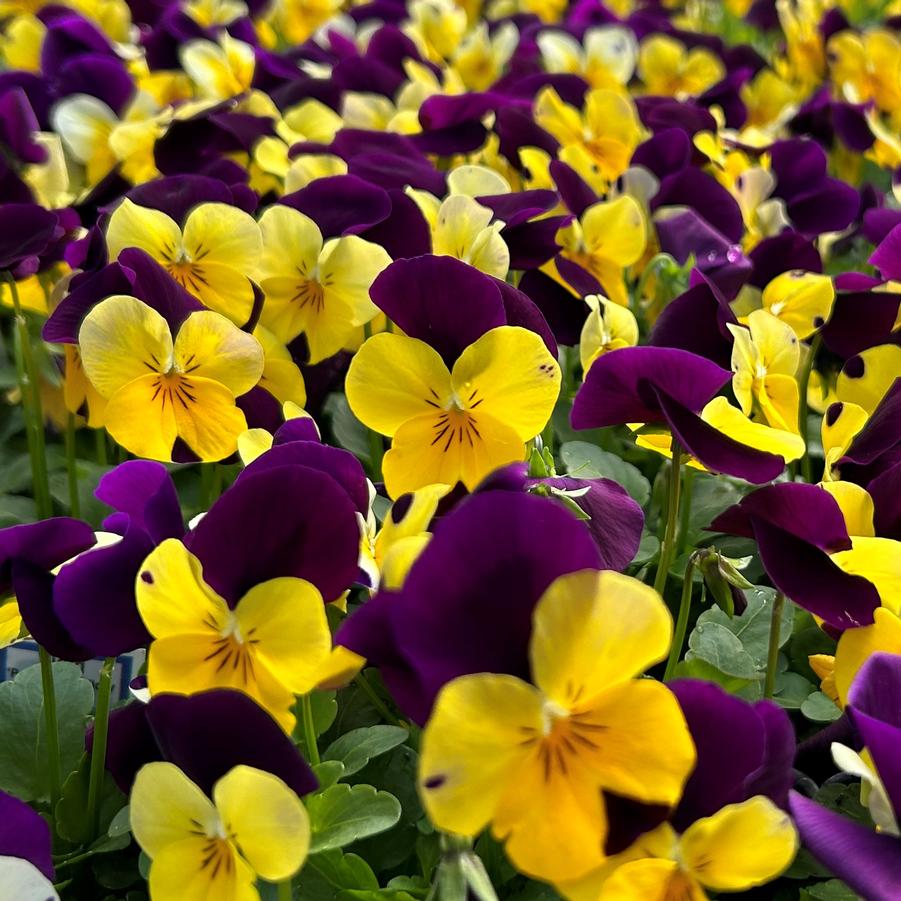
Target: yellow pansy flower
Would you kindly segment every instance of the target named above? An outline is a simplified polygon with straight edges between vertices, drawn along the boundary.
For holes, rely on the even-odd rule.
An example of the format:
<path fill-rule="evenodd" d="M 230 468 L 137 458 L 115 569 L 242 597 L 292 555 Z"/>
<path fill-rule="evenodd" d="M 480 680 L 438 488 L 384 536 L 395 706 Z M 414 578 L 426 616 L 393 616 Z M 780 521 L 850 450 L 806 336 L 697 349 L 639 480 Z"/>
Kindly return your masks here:
<path fill-rule="evenodd" d="M 874 612 L 874 622 L 869 625 L 845 630 L 839 640 L 835 653 L 833 679 L 838 700 L 842 707 L 846 703 L 849 691 L 857 673 L 869 657 L 878 652 L 901 654 L 901 620 L 897 612 L 885 607 L 879 607 Z"/>
<path fill-rule="evenodd" d="M 587 372 L 592 363 L 604 353 L 623 347 L 637 345 L 639 336 L 638 323 L 629 308 L 614 303 L 601 295 L 588 295 L 584 299 L 590 311 L 581 331 L 579 350 L 583 372 Z"/>
<path fill-rule="evenodd" d="M 46 27 L 36 16 L 29 12 L 23 12 L 5 23 L 0 38 L 0 56 L 7 69 L 40 72 L 41 67 L 40 56 L 41 48 L 46 31 Z"/>
<path fill-rule="evenodd" d="M 756 310 L 747 318 L 747 327 L 728 324 L 734 339 L 732 354 L 733 390 L 743 413 L 747 416 L 757 409 L 769 425 L 787 431 L 798 432 L 799 389 L 796 377 L 800 358 L 798 339 L 791 327 L 766 310 Z"/>
<path fill-rule="evenodd" d="M 358 329 L 377 315 L 378 310 L 369 298 L 369 289 L 378 274 L 391 263 L 390 255 L 380 246 L 353 235 L 324 240 L 316 223 L 303 213 L 284 205 L 274 205 L 265 211 L 259 222 L 263 238 L 263 251 L 261 263 L 261 284 L 266 296 L 261 323 L 283 342 L 288 343 L 302 333 L 306 335 L 311 363 L 316 363 L 336 353 L 350 342 Z"/>
<path fill-rule="evenodd" d="M 238 435 L 246 429 L 246 419 L 234 400 L 258 384 L 264 365 L 263 351 L 257 339 L 240 330 L 220 314 L 201 310 L 188 316 L 173 339 L 168 323 L 158 312 L 136 298 L 118 294 L 97 304 L 86 317 L 79 332 L 80 360 L 93 387 L 107 402 L 103 419 L 111 436 L 132 454 L 169 462 L 176 438 L 181 438 L 202 461 L 219 461 L 235 451 Z"/>
<path fill-rule="evenodd" d="M 666 655 L 672 635 L 672 617 L 657 592 L 635 579 L 610 571 L 584 571 L 562 576 L 552 583 L 535 608 L 530 655 L 534 685 L 509 675 L 475 674 L 456 678 L 442 688 L 423 734 L 419 777 L 420 791 L 427 813 L 438 829 L 473 836 L 489 825 L 516 866 L 526 874 L 556 882 L 578 878 L 605 862 L 603 849 L 608 829 L 603 790 L 646 803 L 674 805 L 695 762 L 695 749 L 681 709 L 669 689 L 659 682 L 635 678 Z"/>
<path fill-rule="evenodd" d="M 282 881 L 291 878 L 301 867 L 309 851 L 310 829 L 308 814 L 297 796 L 278 776 L 243 764 L 233 768 L 213 785 L 212 800 L 174 764 L 154 761 L 139 769 L 131 792 L 129 810 L 132 833 L 141 849 L 150 859 L 149 890 L 152 901 L 203 901 L 214 898 L 223 901 L 260 901 L 256 880 Z"/>
<path fill-rule="evenodd" d="M 178 539 L 168 539 L 150 553 L 136 582 L 137 609 L 154 639 L 149 648 L 148 685 L 151 695 L 163 692 L 186 694 L 214 688 L 232 688 L 245 692 L 270 712 L 288 732 L 293 728 L 295 695 L 308 693 L 319 683 L 320 669 L 331 654 L 331 638 L 322 597 L 315 585 L 297 577 L 280 577 L 255 585 L 232 607 L 204 581 L 201 564 Z"/>
<path fill-rule="evenodd" d="M 567 73 L 581 75 L 588 83 L 591 88 L 604 88 L 621 91 L 630 80 L 635 70 L 638 57 L 638 44 L 632 31 L 619 26 L 605 26 L 586 30 L 582 43 L 565 31 L 548 30 L 540 32 L 536 39 L 546 71 L 556 73 Z"/>
<path fill-rule="evenodd" d="M 158 210 L 142 207 L 125 198 L 112 214 L 107 227 L 107 242 L 110 258 L 115 259 L 125 248 L 136 247 L 147 252 L 180 284 L 209 308 L 226 316 L 238 325 L 246 323 L 253 307 L 254 293 L 249 279 L 255 275 L 262 250 L 261 229 L 250 215 L 239 209 L 222 203 L 202 203 L 189 213 L 182 229 L 169 215 Z"/>
<path fill-rule="evenodd" d="M 440 63 L 451 58 L 458 46 L 466 30 L 467 18 L 465 10 L 452 0 L 413 0 L 408 9 L 409 21 L 404 27 L 404 31 L 414 42 L 426 58 L 435 63 Z"/>
<path fill-rule="evenodd" d="M 840 401 L 857 405 L 869 414 L 873 413 L 901 373 L 901 347 L 893 344 L 886 344 L 868 348 L 849 360 L 837 378 L 836 393 Z"/>
<path fill-rule="evenodd" d="M 370 428 L 393 439 L 392 446 L 383 459 L 383 473 L 387 490 L 391 498 L 433 483 L 454 485 L 459 481 L 471 490 L 493 469 L 526 458 L 525 442 L 539 434 L 549 419 L 559 393 L 561 370 L 538 334 L 517 326 L 502 326 L 489 330 L 461 353 L 450 372 L 439 354 L 422 340 L 389 333 L 377 334 L 365 342 L 352 361 L 346 379 L 347 400 L 356 416 Z"/>
<path fill-rule="evenodd" d="M 846 29 L 829 38 L 828 53 L 832 78 L 850 102 L 859 104 L 873 101 L 879 110 L 891 114 L 901 114 L 901 40 L 888 29 L 877 28 L 861 34 Z"/>
<path fill-rule="evenodd" d="M 680 97 L 700 94 L 723 78 L 725 74 L 725 68 L 721 60 L 710 50 L 699 46 L 689 50 L 675 38 L 665 35 L 653 35 L 642 42 L 639 52 L 638 73 L 648 94 Z"/>
<path fill-rule="evenodd" d="M 466 89 L 474 91 L 483 91 L 491 87 L 503 73 L 519 42 L 519 34 L 515 25 L 510 22 L 503 23 L 489 34 L 487 23 L 481 22 L 468 33 L 453 55 L 452 66 Z"/>
<path fill-rule="evenodd" d="M 221 32 L 217 43 L 207 40 L 194 40 L 187 43 L 179 50 L 182 66 L 194 85 L 199 97 L 214 101 L 225 100 L 250 90 L 255 68 L 255 53 L 251 45 L 231 37 L 226 30 Z"/>
<path fill-rule="evenodd" d="M 800 340 L 806 339 L 825 324 L 831 313 L 835 297 L 835 290 L 830 276 L 795 270 L 777 275 L 764 289 L 762 297 L 763 308 L 790 326 Z"/>
<path fill-rule="evenodd" d="M 821 439 L 825 456 L 824 481 L 840 478 L 836 467 L 840 459 L 845 455 L 854 438 L 867 422 L 868 416 L 866 410 L 856 404 L 845 402 L 836 402 L 827 408 L 821 424 Z"/>

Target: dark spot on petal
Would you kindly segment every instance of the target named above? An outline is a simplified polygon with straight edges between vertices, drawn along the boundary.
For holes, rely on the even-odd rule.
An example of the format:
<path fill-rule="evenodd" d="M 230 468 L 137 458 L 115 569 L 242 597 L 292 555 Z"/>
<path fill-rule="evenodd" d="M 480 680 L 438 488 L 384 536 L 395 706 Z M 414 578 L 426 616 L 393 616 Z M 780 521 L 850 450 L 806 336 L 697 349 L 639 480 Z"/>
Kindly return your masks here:
<path fill-rule="evenodd" d="M 390 515 L 392 520 L 395 524 L 399 524 L 407 514 L 412 504 L 413 498 L 413 493 L 407 493 L 402 495 L 396 500 L 391 509 Z"/>
<path fill-rule="evenodd" d="M 865 365 L 861 356 L 857 355 L 848 359 L 844 367 L 844 374 L 850 378 L 857 379 L 863 377 L 865 370 Z"/>
<path fill-rule="evenodd" d="M 142 581 L 148 584 L 154 584 L 154 578 L 152 574 L 148 571 L 143 571 L 141 574 Z"/>
<path fill-rule="evenodd" d="M 446 782 L 446 776 L 442 774 L 430 777 L 424 781 L 423 785 L 426 790 L 433 790 L 439 788 Z"/>
<path fill-rule="evenodd" d="M 834 426 L 841 414 L 844 406 L 842 402 L 835 402 L 827 409 L 826 416 L 826 422 L 829 427 Z"/>
<path fill-rule="evenodd" d="M 818 329 L 822 327 L 825 323 L 824 318 L 820 316 L 816 316 L 813 321 L 814 326 Z"/>

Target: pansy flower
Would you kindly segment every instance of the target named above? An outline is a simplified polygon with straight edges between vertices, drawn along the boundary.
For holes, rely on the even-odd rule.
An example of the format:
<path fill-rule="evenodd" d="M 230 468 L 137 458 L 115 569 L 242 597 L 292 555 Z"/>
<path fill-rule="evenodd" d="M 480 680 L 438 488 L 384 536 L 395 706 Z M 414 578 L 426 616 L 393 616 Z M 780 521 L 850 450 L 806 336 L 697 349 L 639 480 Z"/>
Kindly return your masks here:
<path fill-rule="evenodd" d="M 584 299 L 590 311 L 581 332 L 579 347 L 580 359 L 583 370 L 587 372 L 593 362 L 603 354 L 619 348 L 638 345 L 639 329 L 634 315 L 628 308 L 615 303 L 601 295 L 588 295 Z"/>
<path fill-rule="evenodd" d="M 537 35 L 536 40 L 545 70 L 552 73 L 568 73 L 581 75 L 592 88 L 602 88 L 621 90 L 628 84 L 634 72 L 638 57 L 638 44 L 632 30 L 616 25 L 588 28 L 580 41 L 564 30 L 543 30 Z"/>
<path fill-rule="evenodd" d="M 763 309 L 790 326 L 800 340 L 807 339 L 826 323 L 829 318 L 835 298 L 835 290 L 829 276 L 790 270 L 777 276 L 764 289 L 762 299 Z"/>
<path fill-rule="evenodd" d="M 155 899 L 179 897 L 187 901 L 201 901 L 210 897 L 259 901 L 260 896 L 255 884 L 257 877 L 277 882 L 292 878 L 306 859 L 310 841 L 310 819 L 296 794 L 275 775 L 245 765 L 234 767 L 214 785 L 211 799 L 174 764 L 159 762 L 147 764 L 138 774 L 130 796 L 130 824 L 136 841 L 151 860 L 148 889 Z"/>
<path fill-rule="evenodd" d="M 721 60 L 705 47 L 696 47 L 689 50 L 672 36 L 657 34 L 647 38 L 641 43 L 638 61 L 638 74 L 648 94 L 680 97 L 700 94 L 725 76 L 725 68 Z"/>
<path fill-rule="evenodd" d="M 52 839 L 48 824 L 38 813 L 18 798 L 0 791 L 0 885 L 6 897 L 26 901 L 58 901 L 59 897 L 53 885 L 55 872 L 51 854 Z"/>
<path fill-rule="evenodd" d="M 563 576 L 551 584 L 535 608 L 530 654 L 533 685 L 511 676 L 482 673 L 459 677 L 442 688 L 423 736 L 419 783 L 425 809 L 438 828 L 472 836 L 488 825 L 521 871 L 546 879 L 572 879 L 601 864 L 608 825 L 602 789 L 643 802 L 675 805 L 695 760 L 694 746 L 676 698 L 659 682 L 634 678 L 668 652 L 672 621 L 660 597 L 649 587 L 617 573 L 588 571 Z"/>
<path fill-rule="evenodd" d="M 202 203 L 189 212 L 182 227 L 165 212 L 137 205 L 126 197 L 110 216 L 106 235 L 110 259 L 116 259 L 125 248 L 139 248 L 145 251 L 165 269 L 175 280 L 209 308 L 226 316 L 239 325 L 248 322 L 254 302 L 254 290 L 249 278 L 256 273 L 262 248 L 260 229 L 251 216 L 242 210 L 224 203 Z"/>
<path fill-rule="evenodd" d="M 134 454 L 166 462 L 172 459 L 176 439 L 180 439 L 202 460 L 220 460 L 236 451 L 238 435 L 247 428 L 244 413 L 235 405 L 235 399 L 258 384 L 264 368 L 263 350 L 257 340 L 214 311 L 198 311 L 188 316 L 173 339 L 168 323 L 158 312 L 134 297 L 119 295 L 104 300 L 90 311 L 78 332 L 82 363 L 93 386 L 106 399 L 105 424 L 112 437 Z"/>
<path fill-rule="evenodd" d="M 252 46 L 231 36 L 226 30 L 219 35 L 218 43 L 207 40 L 190 41 L 181 48 L 180 57 L 182 66 L 194 85 L 199 97 L 214 101 L 225 100 L 249 90 L 252 82 L 255 68 L 255 54 Z"/>
<path fill-rule="evenodd" d="M 289 342 L 302 333 L 306 338 L 310 354 L 310 363 L 316 363 L 336 353 L 350 343 L 360 327 L 374 318 L 378 311 L 369 298 L 369 289 L 376 276 L 391 262 L 387 252 L 380 246 L 353 235 L 324 240 L 319 228 L 310 217 L 288 206 L 276 205 L 266 210 L 260 220 L 264 248 L 261 264 L 261 283 L 266 296 L 261 322 L 282 341 Z"/>

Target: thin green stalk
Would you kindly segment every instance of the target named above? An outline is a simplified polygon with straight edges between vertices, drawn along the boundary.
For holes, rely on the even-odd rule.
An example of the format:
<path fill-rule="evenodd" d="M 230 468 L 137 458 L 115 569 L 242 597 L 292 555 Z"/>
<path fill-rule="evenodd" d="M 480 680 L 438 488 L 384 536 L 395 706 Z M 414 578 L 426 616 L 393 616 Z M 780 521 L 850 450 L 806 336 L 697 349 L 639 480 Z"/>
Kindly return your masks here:
<path fill-rule="evenodd" d="M 22 368 L 20 372 L 20 387 L 25 414 L 26 428 L 33 479 L 33 492 L 39 518 L 44 519 L 52 516 L 52 506 L 46 462 L 45 439 L 42 409 L 39 388 L 39 381 L 27 321 L 22 311 L 16 281 L 9 272 L 4 275 L 10 287 L 15 314 L 16 327 L 22 362 Z"/>
<path fill-rule="evenodd" d="M 106 466 L 108 463 L 108 456 L 105 430 L 101 428 L 94 431 L 97 463 L 101 466 Z"/>
<path fill-rule="evenodd" d="M 813 363 L 822 343 L 821 335 L 817 333 L 812 342 L 799 381 L 799 433 L 804 443 L 804 454 L 801 461 L 801 471 L 803 479 L 807 482 L 811 482 L 811 463 L 808 446 L 808 389 Z"/>
<path fill-rule="evenodd" d="M 321 760 L 318 748 L 313 715 L 311 697 L 309 693 L 302 696 L 300 700 L 301 704 L 303 732 L 309 758 L 310 764 L 314 766 L 319 764 Z"/>
<path fill-rule="evenodd" d="M 107 657 L 102 665 L 98 687 L 94 721 L 94 729 L 90 768 L 90 776 L 87 806 L 87 816 L 92 840 L 100 835 L 100 796 L 103 783 L 105 768 L 113 670 L 115 663 L 115 657 Z"/>
<path fill-rule="evenodd" d="M 686 567 L 678 614 L 675 626 L 671 647 L 664 674 L 664 681 L 669 682 L 674 676 L 676 667 L 680 659 L 685 640 L 693 590 L 694 560 L 691 556 Z"/>
<path fill-rule="evenodd" d="M 368 437 L 370 454 L 370 479 L 374 482 L 379 482 L 382 478 L 382 461 L 384 453 L 384 443 L 381 435 L 373 430 L 368 428 Z M 364 331 L 364 339 L 367 340 L 371 338 L 373 334 L 371 321 L 363 325 Z"/>
<path fill-rule="evenodd" d="M 693 484 L 696 470 L 691 467 L 686 467 L 683 478 L 679 528 L 676 553 L 676 559 L 685 551 L 690 526 L 692 495 Z"/>
<path fill-rule="evenodd" d="M 61 795 L 61 758 L 55 687 L 52 666 L 52 661 L 48 652 L 43 648 L 39 648 L 39 654 L 41 673 L 43 697 L 43 706 L 47 739 L 47 764 L 49 772 L 51 806 L 54 811 Z"/>
<path fill-rule="evenodd" d="M 775 687 L 776 671 L 780 642 L 781 622 L 785 596 L 782 592 L 777 591 L 774 600 L 771 616 L 767 663 L 764 686 L 764 698 L 773 698 Z"/>
<path fill-rule="evenodd" d="M 293 896 L 292 887 L 292 880 L 290 878 L 279 883 L 277 889 L 277 895 L 278 901 L 292 901 Z"/>
<path fill-rule="evenodd" d="M 70 515 L 76 518 L 80 517 L 80 499 L 78 487 L 78 480 L 75 438 L 75 414 L 68 412 L 65 433 L 65 447 L 67 466 L 68 486 L 70 505 Z"/>
<path fill-rule="evenodd" d="M 199 466 L 201 480 L 200 487 L 200 506 L 202 510 L 209 510 L 215 498 L 213 496 L 213 464 L 200 463 Z"/>
<path fill-rule="evenodd" d="M 403 727 L 404 723 L 395 716 L 379 696 L 368 680 L 362 672 L 356 675 L 353 680 L 356 685 L 361 689 L 373 706 L 387 722 L 393 725 Z"/>
<path fill-rule="evenodd" d="M 681 478 L 680 468 L 681 460 L 681 448 L 674 439 L 672 445 L 672 464 L 669 476 L 666 528 L 661 546 L 657 572 L 655 577 L 654 589 L 663 596 L 669 569 L 673 561 L 676 549 L 676 529 L 678 518 Z"/>

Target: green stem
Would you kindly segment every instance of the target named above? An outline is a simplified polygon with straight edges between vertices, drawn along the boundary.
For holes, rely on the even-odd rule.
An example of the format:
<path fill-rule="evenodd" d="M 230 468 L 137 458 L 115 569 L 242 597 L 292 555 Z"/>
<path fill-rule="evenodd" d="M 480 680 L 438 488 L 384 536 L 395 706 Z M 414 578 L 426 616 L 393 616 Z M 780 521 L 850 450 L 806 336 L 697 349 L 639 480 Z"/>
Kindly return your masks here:
<path fill-rule="evenodd" d="M 292 889 L 292 880 L 290 878 L 278 883 L 277 894 L 278 901 L 292 901 L 293 896 Z"/>
<path fill-rule="evenodd" d="M 671 647 L 665 670 L 664 681 L 669 682 L 674 676 L 676 667 L 680 659 L 685 639 L 690 610 L 693 587 L 694 559 L 690 558 L 686 567 L 677 620 L 675 626 Z"/>
<path fill-rule="evenodd" d="M 108 459 L 106 437 L 104 429 L 100 428 L 95 430 L 95 442 L 97 463 L 101 466 L 106 466 L 108 463 Z"/>
<path fill-rule="evenodd" d="M 303 729 L 304 737 L 310 762 L 313 766 L 320 764 L 321 760 L 318 748 L 312 709 L 311 695 L 309 693 L 302 696 L 300 700 L 301 704 Z"/>
<path fill-rule="evenodd" d="M 371 429 L 368 429 L 368 435 L 370 454 L 370 479 L 374 482 L 379 482 L 382 478 L 382 461 L 384 453 L 384 443 L 381 435 Z M 364 341 L 369 339 L 373 336 L 372 326 L 372 322 L 368 322 L 363 325 L 364 333 Z"/>
<path fill-rule="evenodd" d="M 781 592 L 777 591 L 774 599 L 771 617 L 767 662 L 764 686 L 764 698 L 773 698 L 775 687 L 776 671 L 780 642 L 782 612 L 786 596 Z"/>
<path fill-rule="evenodd" d="M 61 758 L 55 687 L 50 654 L 43 648 L 39 648 L 39 655 L 41 671 L 45 725 L 47 736 L 47 764 L 49 771 L 51 805 L 54 812 L 61 794 Z"/>
<path fill-rule="evenodd" d="M 75 414 L 68 412 L 65 433 L 65 447 L 67 466 L 68 485 L 70 505 L 70 516 L 80 518 L 80 498 L 78 488 L 78 480 L 75 439 Z"/>
<path fill-rule="evenodd" d="M 821 334 L 817 334 L 812 341 L 799 381 L 799 433 L 804 443 L 804 454 L 801 461 L 801 471 L 803 479 L 807 482 L 811 482 L 811 462 L 808 449 L 808 391 L 809 381 L 814 361 L 822 342 Z"/>
<path fill-rule="evenodd" d="M 678 519 L 681 477 L 680 478 L 681 448 L 674 439 L 672 445 L 672 466 L 669 474 L 666 528 L 661 546 L 657 572 L 655 577 L 654 589 L 663 596 L 669 569 L 673 561 L 676 549 L 676 527 Z"/>
<path fill-rule="evenodd" d="M 38 374 L 26 318 L 22 311 L 16 281 L 9 272 L 4 275 L 10 287 L 15 314 L 16 327 L 22 362 L 22 369 L 20 375 L 20 383 L 33 480 L 33 492 L 39 518 L 46 519 L 52 515 L 52 506 L 46 462 L 45 437 Z"/>
<path fill-rule="evenodd" d="M 112 674 L 115 663 L 115 657 L 107 657 L 102 666 L 98 688 L 94 722 L 94 728 L 87 807 L 87 814 L 91 839 L 99 837 L 100 827 L 100 798 L 105 769 L 109 717 L 111 698 Z"/>
<path fill-rule="evenodd" d="M 685 550 L 690 527 L 692 492 L 694 479 L 696 471 L 693 467 L 686 467 L 683 478 L 679 528 L 676 552 L 677 559 Z"/>
<path fill-rule="evenodd" d="M 353 680 L 358 687 L 363 691 L 372 705 L 381 715 L 387 722 L 393 725 L 403 727 L 404 723 L 394 715 L 392 713 L 369 682 L 365 675 L 361 672 L 356 675 Z"/>

